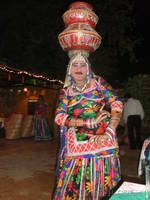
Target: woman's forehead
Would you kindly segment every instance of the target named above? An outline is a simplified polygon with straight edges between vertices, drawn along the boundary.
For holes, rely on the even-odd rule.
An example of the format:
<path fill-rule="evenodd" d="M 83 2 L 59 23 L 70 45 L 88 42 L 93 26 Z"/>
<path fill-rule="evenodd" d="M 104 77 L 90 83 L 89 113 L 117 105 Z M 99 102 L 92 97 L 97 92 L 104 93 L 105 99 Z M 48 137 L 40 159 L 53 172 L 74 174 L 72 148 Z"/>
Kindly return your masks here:
<path fill-rule="evenodd" d="M 88 64 L 84 61 L 80 60 L 77 60 L 71 63 L 74 65 L 77 64 L 86 64 L 84 65 Z"/>
<path fill-rule="evenodd" d="M 72 60 L 72 64 L 77 63 L 87 63 L 85 59 L 83 58 L 85 57 L 80 56 L 79 58 L 78 56 Z"/>

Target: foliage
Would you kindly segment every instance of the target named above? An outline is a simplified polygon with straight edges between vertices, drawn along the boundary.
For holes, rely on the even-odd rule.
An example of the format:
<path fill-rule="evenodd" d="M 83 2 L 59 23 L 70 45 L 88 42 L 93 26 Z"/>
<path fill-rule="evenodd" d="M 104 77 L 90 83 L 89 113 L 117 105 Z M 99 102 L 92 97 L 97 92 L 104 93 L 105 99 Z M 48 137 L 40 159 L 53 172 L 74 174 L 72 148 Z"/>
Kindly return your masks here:
<path fill-rule="evenodd" d="M 145 114 L 145 121 L 148 125 L 150 122 L 150 75 L 146 74 L 148 75 L 138 74 L 140 75 L 136 75 L 133 77 L 128 79 L 124 84 L 124 88 L 125 92 L 129 92 L 133 97 L 139 99 L 141 102 L 143 106 Z"/>

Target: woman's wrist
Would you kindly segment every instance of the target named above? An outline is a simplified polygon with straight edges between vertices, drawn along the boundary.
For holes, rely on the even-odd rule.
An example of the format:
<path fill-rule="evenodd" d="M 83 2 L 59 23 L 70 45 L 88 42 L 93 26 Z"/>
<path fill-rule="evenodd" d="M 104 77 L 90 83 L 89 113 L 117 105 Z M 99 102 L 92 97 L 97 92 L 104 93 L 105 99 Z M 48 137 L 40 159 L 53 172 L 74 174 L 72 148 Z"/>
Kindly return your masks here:
<path fill-rule="evenodd" d="M 116 126 L 115 126 L 110 123 L 109 122 L 108 127 L 111 128 L 115 133 L 116 129 Z"/>
<path fill-rule="evenodd" d="M 120 118 L 115 116 L 113 116 L 110 120 L 109 125 L 108 123 L 108 127 L 109 127 L 115 131 L 116 131 L 116 129 L 120 121 Z"/>
<path fill-rule="evenodd" d="M 97 125 L 94 118 L 83 119 L 79 118 L 72 118 L 69 122 L 69 124 L 67 125 L 74 127 L 86 127 L 90 129 L 96 128 L 97 126 Z"/>
<path fill-rule="evenodd" d="M 84 123 L 83 119 L 77 118 L 72 118 L 69 122 L 69 126 L 72 127 L 81 127 L 85 124 Z"/>
<path fill-rule="evenodd" d="M 94 118 L 88 118 L 90 119 L 86 119 L 84 122 L 84 126 L 90 129 L 96 128 L 97 126 L 97 125 Z"/>

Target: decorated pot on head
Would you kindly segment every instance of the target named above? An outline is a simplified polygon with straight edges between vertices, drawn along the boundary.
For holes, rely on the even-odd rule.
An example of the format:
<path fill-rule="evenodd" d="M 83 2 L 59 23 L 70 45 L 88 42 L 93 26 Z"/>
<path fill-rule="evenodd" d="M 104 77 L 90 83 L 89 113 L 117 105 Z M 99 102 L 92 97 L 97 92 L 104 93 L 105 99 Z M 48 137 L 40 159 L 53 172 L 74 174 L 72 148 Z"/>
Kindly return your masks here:
<path fill-rule="evenodd" d="M 63 18 L 66 27 L 64 31 L 60 33 L 58 37 L 59 41 L 60 44 L 64 51 L 71 52 L 77 52 L 81 51 L 88 54 L 91 52 L 93 52 L 97 49 L 98 49 L 101 43 L 101 37 L 94 29 L 98 21 L 98 19 L 97 15 L 93 12 L 93 8 L 92 7 L 89 3 L 83 2 L 74 2 L 69 6 L 69 10 L 64 13 Z M 69 53 L 69 58 L 72 54 L 73 53 Z"/>
<path fill-rule="evenodd" d="M 83 49 L 88 51 L 91 52 L 95 51 L 100 45 L 101 41 L 101 36 L 91 27 L 87 24 L 77 23 L 79 24 L 75 23 L 77 24 L 72 24 L 67 27 L 63 32 L 59 34 L 59 41 L 64 51 L 69 51 L 73 49 Z"/>
<path fill-rule="evenodd" d="M 70 25 L 70 24 L 77 23 L 85 23 L 94 28 L 96 25 L 98 21 L 98 17 L 93 11 L 93 9 L 91 5 L 85 2 L 76 2 L 72 3 L 69 7 L 69 10 L 64 13 L 63 16 L 63 20 L 65 24 L 66 27 Z"/>

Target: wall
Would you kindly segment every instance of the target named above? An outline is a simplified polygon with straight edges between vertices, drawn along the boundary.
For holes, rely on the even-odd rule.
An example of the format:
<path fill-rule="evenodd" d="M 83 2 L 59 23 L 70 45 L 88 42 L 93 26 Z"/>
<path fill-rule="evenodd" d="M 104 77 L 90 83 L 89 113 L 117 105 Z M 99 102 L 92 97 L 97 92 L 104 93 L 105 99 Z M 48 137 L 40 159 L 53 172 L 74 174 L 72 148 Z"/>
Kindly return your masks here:
<path fill-rule="evenodd" d="M 49 125 L 51 129 L 53 129 L 54 123 L 54 117 L 56 102 L 57 97 L 59 93 L 59 89 L 42 88 L 33 86 L 29 86 L 28 88 L 27 86 L 27 91 L 25 92 L 23 87 L 7 88 L 0 88 L 0 117 L 9 117 L 13 112 L 18 113 L 23 113 L 25 117 L 28 113 L 28 100 L 36 100 L 38 99 L 38 95 L 41 94 L 43 95 L 48 105 L 47 110 L 47 120 Z"/>

